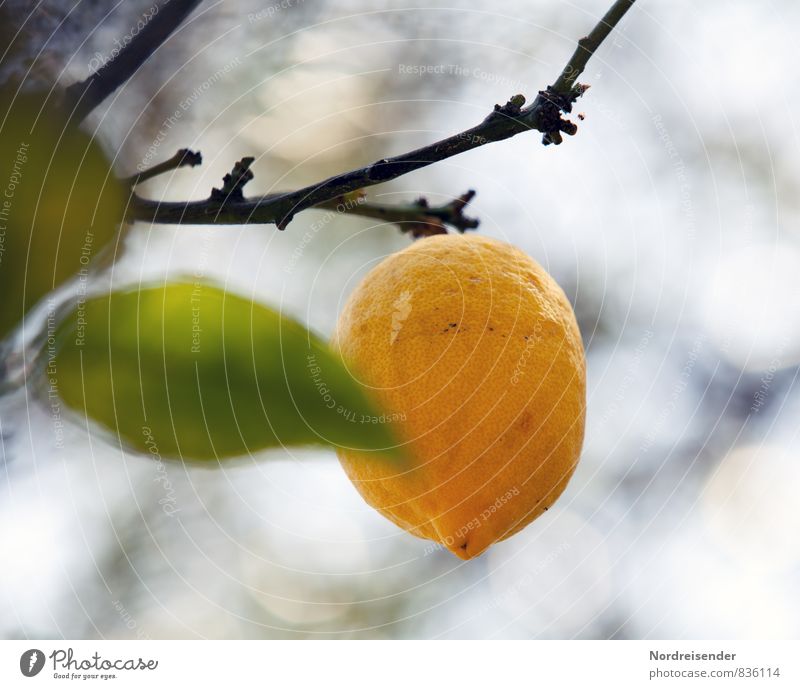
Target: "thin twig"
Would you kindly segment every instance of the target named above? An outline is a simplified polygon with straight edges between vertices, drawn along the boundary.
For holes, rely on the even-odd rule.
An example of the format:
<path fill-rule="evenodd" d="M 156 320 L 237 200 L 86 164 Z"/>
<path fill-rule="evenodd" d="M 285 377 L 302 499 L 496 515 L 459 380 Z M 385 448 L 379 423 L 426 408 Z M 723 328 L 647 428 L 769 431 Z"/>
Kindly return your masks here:
<path fill-rule="evenodd" d="M 361 189 L 352 193 L 331 199 L 317 205 L 315 209 L 334 211 L 338 213 L 378 219 L 396 224 L 403 231 L 418 237 L 447 233 L 448 226 L 460 232 L 478 227 L 479 220 L 465 215 L 464 210 L 475 195 L 476 191 L 470 190 L 459 197 L 441 205 L 432 205 L 423 196 L 413 202 L 404 204 L 384 204 L 366 201 L 366 197 Z M 236 162 L 232 170 L 224 176 L 222 188 L 214 188 L 206 205 L 209 209 L 216 208 L 223 217 L 232 203 L 241 205 L 244 200 L 243 192 L 244 186 L 255 177 L 250 168 L 254 161 L 253 157 L 246 157 Z M 169 160 L 124 181 L 131 187 L 134 183 L 180 166 L 181 161 L 191 160 L 190 165 L 201 164 L 202 158 L 200 153 L 181 149 Z M 216 217 L 207 217 L 208 224 L 225 224 Z M 282 194 L 273 194 L 261 198 L 266 199 L 277 197 Z"/>
<path fill-rule="evenodd" d="M 577 50 L 553 86 L 539 92 L 532 104 L 524 108 L 525 98 L 520 95 L 514 96 L 504 106 L 498 106 L 478 125 L 437 142 L 404 154 L 379 160 L 367 166 L 337 175 L 298 190 L 247 199 L 239 195 L 213 195 L 205 200 L 184 202 L 160 202 L 133 196 L 129 208 L 129 219 L 168 224 L 276 224 L 279 230 L 285 229 L 295 214 L 309 208 L 316 207 L 361 189 L 385 182 L 467 151 L 533 130 L 542 131 L 544 144 L 558 144 L 562 141 L 561 132 L 574 136 L 578 126 L 561 115 L 571 113 L 572 105 L 588 88 L 575 82 L 594 52 L 636 0 L 617 0 L 586 38 L 581 39 Z"/>
<path fill-rule="evenodd" d="M 480 146 L 535 129 L 542 131 L 573 130 L 574 124 L 561 119 L 558 107 L 551 98 L 543 100 L 540 106 L 523 115 L 520 105 L 525 99 L 518 95 L 504 106 L 496 106 L 495 110 L 477 126 L 428 146 L 391 158 L 385 158 L 365 167 L 335 176 L 316 184 L 298 190 L 245 199 L 231 198 L 226 200 L 212 197 L 203 200 L 184 202 L 169 202 L 155 201 L 133 196 L 129 208 L 129 219 L 158 223 L 177 224 L 275 224 L 283 230 L 296 213 L 364 188 L 394 179 L 408 173 Z"/>
<path fill-rule="evenodd" d="M 376 219 L 396 224 L 402 232 L 408 233 L 416 238 L 438 234 L 446 234 L 448 226 L 461 233 L 479 226 L 480 220 L 465 215 L 464 210 L 475 195 L 475 190 L 470 190 L 459 197 L 441 205 L 432 206 L 423 196 L 410 204 L 384 204 L 359 200 L 355 202 L 349 202 L 340 197 L 320 204 L 313 208 L 333 210 L 342 213 Z"/>
<path fill-rule="evenodd" d="M 585 69 L 589 60 L 626 13 L 634 5 L 635 0 L 617 0 L 589 34 L 578 41 L 578 46 L 566 67 L 551 88 L 555 91 L 562 94 L 568 94 L 572 91 L 577 79 Z"/>
<path fill-rule="evenodd" d="M 122 180 L 123 184 L 131 188 L 143 182 L 161 174 L 186 166 L 193 167 L 202 164 L 202 157 L 200 153 L 192 151 L 188 149 L 179 149 L 173 157 L 161 163 L 146 169 L 135 175 L 129 177 Z"/>
<path fill-rule="evenodd" d="M 66 90 L 64 96 L 64 108 L 76 124 L 80 122 L 120 86 L 133 76 L 138 69 L 169 37 L 195 8 L 201 0 L 166 0 L 160 5 L 154 5 L 149 19 L 142 29 L 111 59 L 85 80 L 71 85 Z"/>

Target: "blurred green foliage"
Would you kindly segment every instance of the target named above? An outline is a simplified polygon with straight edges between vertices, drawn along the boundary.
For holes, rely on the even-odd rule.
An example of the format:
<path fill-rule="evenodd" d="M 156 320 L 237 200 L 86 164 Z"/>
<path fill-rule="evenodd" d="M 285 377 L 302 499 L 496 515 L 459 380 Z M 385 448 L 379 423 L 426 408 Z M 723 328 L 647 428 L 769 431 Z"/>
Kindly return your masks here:
<path fill-rule="evenodd" d="M 112 173 L 110 165 L 99 145 L 88 135 L 65 122 L 63 117 L 48 103 L 46 94 L 20 94 L 13 88 L 0 89 L 0 289 L 4 302 L 0 317 L 0 337 L 7 335 L 27 311 L 47 293 L 87 267 L 92 257 L 114 237 L 124 212 L 125 192 Z"/>

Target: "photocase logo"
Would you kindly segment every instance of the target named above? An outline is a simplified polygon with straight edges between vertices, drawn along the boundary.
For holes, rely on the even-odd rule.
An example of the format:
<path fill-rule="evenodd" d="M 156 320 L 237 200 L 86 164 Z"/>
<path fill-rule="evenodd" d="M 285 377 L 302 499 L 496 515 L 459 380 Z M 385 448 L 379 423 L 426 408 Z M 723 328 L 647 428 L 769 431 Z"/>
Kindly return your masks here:
<path fill-rule="evenodd" d="M 411 303 L 411 292 L 404 290 L 395 301 L 393 305 L 394 310 L 392 316 L 392 323 L 391 328 L 390 343 L 394 343 L 402 327 L 402 325 L 412 310 Z"/>
<path fill-rule="evenodd" d="M 41 650 L 35 649 L 31 649 L 24 652 L 20 658 L 20 669 L 23 675 L 27 677 L 32 677 L 38 674 L 43 669 L 45 662 L 45 655 Z"/>

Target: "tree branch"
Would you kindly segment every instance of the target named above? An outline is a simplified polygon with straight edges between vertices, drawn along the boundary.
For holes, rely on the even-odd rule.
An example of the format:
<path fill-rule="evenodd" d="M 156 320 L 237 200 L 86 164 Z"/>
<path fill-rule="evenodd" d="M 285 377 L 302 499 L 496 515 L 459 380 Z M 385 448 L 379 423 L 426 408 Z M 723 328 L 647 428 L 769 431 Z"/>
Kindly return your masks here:
<path fill-rule="evenodd" d="M 343 173 L 298 190 L 245 199 L 242 194 L 213 194 L 206 200 L 183 202 L 158 202 L 133 196 L 129 208 L 129 219 L 158 223 L 201 224 L 276 224 L 279 230 L 284 230 L 295 214 L 309 208 L 316 207 L 363 188 L 386 182 L 461 153 L 533 130 L 543 132 L 543 144 L 559 144 L 562 140 L 561 132 L 574 136 L 578 126 L 561 115 L 571 113 L 573 103 L 589 88 L 576 82 L 591 56 L 636 0 L 617 0 L 586 38 L 580 39 L 578 48 L 554 84 L 538 94 L 532 104 L 524 108 L 525 98 L 521 95 L 514 96 L 503 106 L 496 105 L 494 111 L 476 126 L 432 144 L 397 156 L 381 159 L 365 167 Z"/>
<path fill-rule="evenodd" d="M 154 5 L 142 29 L 113 57 L 85 80 L 71 85 L 64 92 L 64 107 L 74 123 L 79 123 L 120 86 L 133 76 L 138 69 L 169 37 L 195 8 L 201 0 L 167 0 L 160 5 Z"/>
<path fill-rule="evenodd" d="M 617 0 L 589 34 L 578 41 L 578 46 L 568 64 L 552 87 L 556 91 L 563 94 L 571 93 L 577 79 L 583 72 L 589 60 L 626 13 L 633 5 L 636 0 Z"/>
<path fill-rule="evenodd" d="M 464 210 L 476 193 L 473 189 L 450 202 L 432 207 L 424 196 L 411 203 L 395 205 L 367 202 L 361 189 L 320 203 L 313 208 L 381 220 L 397 224 L 403 232 L 407 232 L 416 237 L 447 233 L 447 225 L 460 232 L 478 227 L 479 220 L 465 215 Z M 219 219 L 226 218 L 232 204 L 246 204 L 242 189 L 254 176 L 250 168 L 255 159 L 251 157 L 245 157 L 236 163 L 232 171 L 224 176 L 222 189 L 214 188 L 209 199 L 204 204 L 209 213 L 203 217 L 204 224 L 228 224 Z M 137 183 L 167 171 L 186 165 L 199 165 L 202 161 L 201 153 L 182 148 L 170 159 L 123 181 L 131 188 Z M 150 203 L 132 193 L 131 198 L 134 205 Z M 283 195 L 278 193 L 261 197 L 265 202 Z M 180 203 L 175 205 L 176 211 L 187 204 Z M 184 224 L 180 219 L 176 216 L 175 223 Z M 217 213 L 216 217 L 211 213 L 214 208 Z M 161 208 L 170 204 L 160 203 Z M 241 218 L 237 224 L 244 224 Z"/>
<path fill-rule="evenodd" d="M 184 202 L 164 202 L 148 200 L 134 195 L 129 206 L 129 219 L 155 223 L 182 224 L 276 224 L 280 230 L 285 228 L 296 213 L 332 200 L 357 190 L 395 179 L 405 174 L 491 142 L 500 141 L 533 129 L 541 130 L 550 138 L 559 130 L 572 134 L 577 130 L 575 125 L 561 118 L 561 109 L 567 107 L 566 100 L 553 93 L 543 97 L 541 93 L 533 107 L 524 112 L 519 107 L 525 101 L 523 96 L 515 96 L 504 106 L 496 106 L 494 111 L 477 126 L 428 146 L 395 157 L 382 159 L 368 166 L 332 177 L 319 183 L 294 191 L 249 198 L 221 198 L 217 194 L 203 200 Z"/>

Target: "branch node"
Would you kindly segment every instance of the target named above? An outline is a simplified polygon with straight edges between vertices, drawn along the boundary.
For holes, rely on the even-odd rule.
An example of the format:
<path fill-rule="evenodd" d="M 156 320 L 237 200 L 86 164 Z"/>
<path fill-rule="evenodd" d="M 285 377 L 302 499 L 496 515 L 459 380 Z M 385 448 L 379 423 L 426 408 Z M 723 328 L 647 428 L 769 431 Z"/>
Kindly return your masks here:
<path fill-rule="evenodd" d="M 571 121 L 567 120 L 563 120 L 561 124 L 561 131 L 570 136 L 574 136 L 578 130 L 578 126 Z"/>
<path fill-rule="evenodd" d="M 553 145 L 560 145 L 563 141 L 560 131 L 553 131 L 544 133 L 542 139 L 542 143 L 544 146 Z"/>
<path fill-rule="evenodd" d="M 249 156 L 243 158 L 235 164 L 231 172 L 224 176 L 222 189 L 213 188 L 211 194 L 211 199 L 218 202 L 227 203 L 231 201 L 244 201 L 243 187 L 254 178 L 254 173 L 249 169 L 256 158 Z"/>
<path fill-rule="evenodd" d="M 469 217 L 464 214 L 464 210 L 476 194 L 475 190 L 469 190 L 443 206 L 431 207 L 427 199 L 422 196 L 413 203 L 424 212 L 418 219 L 403 222 L 398 224 L 402 232 L 411 234 L 415 239 L 438 234 L 448 234 L 447 225 L 451 226 L 460 233 L 464 233 L 467 229 L 476 229 L 480 223 L 479 219 Z"/>
<path fill-rule="evenodd" d="M 522 107 L 526 101 L 525 95 L 520 94 L 516 94 L 509 99 L 507 103 L 503 105 L 495 104 L 493 111 L 485 118 L 487 122 L 498 118 L 498 116 L 514 119 L 518 117 L 522 114 Z"/>
<path fill-rule="evenodd" d="M 588 85 L 576 84 L 569 92 L 563 93 L 556 90 L 552 85 L 539 92 L 539 99 L 541 104 L 540 117 L 538 128 L 543 134 L 542 143 L 546 146 L 551 144 L 558 145 L 563 142 L 562 131 L 570 136 L 576 135 L 578 129 L 577 125 L 571 121 L 562 117 L 562 113 L 567 114 L 571 112 L 574 102 L 588 90 Z"/>

